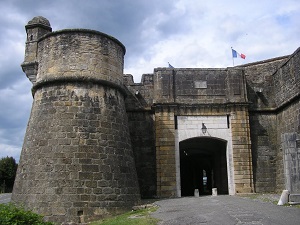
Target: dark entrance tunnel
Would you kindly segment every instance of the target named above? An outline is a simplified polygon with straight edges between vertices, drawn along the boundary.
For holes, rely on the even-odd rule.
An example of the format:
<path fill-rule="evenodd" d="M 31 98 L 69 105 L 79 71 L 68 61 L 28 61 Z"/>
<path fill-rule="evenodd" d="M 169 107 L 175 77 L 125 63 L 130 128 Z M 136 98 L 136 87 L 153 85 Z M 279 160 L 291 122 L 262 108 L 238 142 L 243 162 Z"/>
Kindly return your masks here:
<path fill-rule="evenodd" d="M 217 188 L 219 194 L 228 194 L 228 179 L 227 172 L 226 149 L 227 142 L 223 140 L 214 138 L 207 138 L 200 137 L 198 138 L 193 138 L 182 141 L 179 143 L 180 153 L 180 163 L 181 185 L 181 196 L 194 196 L 194 190 L 198 189 L 200 195 L 210 195 L 212 192 L 212 188 Z"/>

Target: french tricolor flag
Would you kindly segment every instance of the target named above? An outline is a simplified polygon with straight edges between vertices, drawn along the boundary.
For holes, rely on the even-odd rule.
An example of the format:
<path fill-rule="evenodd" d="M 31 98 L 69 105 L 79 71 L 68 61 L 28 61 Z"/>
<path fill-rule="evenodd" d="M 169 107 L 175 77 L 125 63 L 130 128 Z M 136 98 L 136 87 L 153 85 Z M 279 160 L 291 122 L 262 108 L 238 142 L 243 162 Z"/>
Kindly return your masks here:
<path fill-rule="evenodd" d="M 236 51 L 237 50 L 232 49 L 232 56 L 233 58 L 237 58 L 237 56 L 238 56 L 243 59 L 247 58 L 246 57 L 246 55 L 241 53 L 241 54 Z"/>

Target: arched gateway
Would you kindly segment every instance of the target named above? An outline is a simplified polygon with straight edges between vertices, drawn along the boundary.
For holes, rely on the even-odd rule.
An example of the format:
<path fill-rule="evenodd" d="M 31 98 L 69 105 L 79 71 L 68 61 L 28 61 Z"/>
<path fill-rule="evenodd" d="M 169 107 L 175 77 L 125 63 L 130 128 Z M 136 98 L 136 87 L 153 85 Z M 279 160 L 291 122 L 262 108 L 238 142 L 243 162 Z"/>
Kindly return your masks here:
<path fill-rule="evenodd" d="M 205 195 L 212 194 L 212 188 L 217 188 L 219 194 L 228 194 L 228 186 L 227 163 L 227 158 L 226 154 L 227 146 L 227 141 L 222 140 L 214 138 L 204 138 L 201 137 L 197 138 L 193 138 L 182 141 L 179 143 L 180 161 L 180 178 L 181 196 L 194 196 L 194 190 L 198 190 L 200 195 Z"/>
<path fill-rule="evenodd" d="M 213 114 L 215 109 L 211 108 L 206 114 L 212 114 L 207 116 L 200 114 L 204 111 L 202 107 L 188 109 L 185 116 L 175 115 L 183 111 L 179 108 L 167 109 L 162 107 L 156 114 L 155 120 L 156 126 L 156 136 L 157 187 L 159 196 L 172 196 L 177 197 L 193 195 L 194 189 L 199 189 L 201 194 L 211 194 L 211 188 L 218 188 L 219 193 L 233 195 L 237 193 L 248 193 L 253 192 L 252 175 L 252 162 L 248 125 L 248 119 L 241 119 L 246 117 L 248 114 L 239 107 L 234 111 L 227 115 L 221 115 L 221 109 L 218 116 Z M 203 177 L 208 180 L 206 184 L 202 182 Z"/>
<path fill-rule="evenodd" d="M 249 119 L 249 107 L 242 70 L 231 68 L 225 69 L 156 69 L 153 77 L 155 98 L 155 103 L 152 108 L 154 112 L 157 183 L 157 196 L 162 197 L 176 197 L 192 195 L 194 189 L 199 189 L 201 194 L 209 194 L 212 187 L 217 187 L 219 193 L 234 195 L 238 193 L 248 193 L 253 192 L 253 179 L 252 160 Z"/>
<path fill-rule="evenodd" d="M 198 188 L 200 195 L 211 194 L 212 188 L 217 188 L 219 194 L 234 194 L 235 192 L 234 184 L 232 148 L 232 140 L 230 122 L 230 116 L 177 116 L 177 126 L 175 144 L 176 142 L 177 194 L 179 196 L 189 196 L 194 195 L 194 190 Z"/>

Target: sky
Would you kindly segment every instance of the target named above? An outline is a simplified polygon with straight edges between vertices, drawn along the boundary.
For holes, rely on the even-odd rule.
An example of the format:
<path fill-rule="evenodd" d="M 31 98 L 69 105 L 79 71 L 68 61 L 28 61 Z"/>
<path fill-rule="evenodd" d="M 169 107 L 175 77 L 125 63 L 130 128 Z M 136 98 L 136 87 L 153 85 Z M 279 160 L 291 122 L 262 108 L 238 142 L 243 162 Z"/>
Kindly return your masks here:
<path fill-rule="evenodd" d="M 133 75 L 136 83 L 140 82 L 142 74 L 153 73 L 154 68 L 168 66 L 168 62 L 176 68 L 224 68 L 233 66 L 231 46 L 238 52 L 246 55 L 246 59 L 236 58 L 234 64 L 239 65 L 291 54 L 300 46 L 300 0 L 294 0 L 153 0 L 0 0 L 0 158 L 8 156 L 19 160 L 24 137 L 33 99 L 31 93 L 32 86 L 20 66 L 24 59 L 25 41 L 26 37 L 25 26 L 29 20 L 36 16 L 42 16 L 48 19 L 54 31 L 69 28 L 81 28 L 97 30 L 115 37 L 125 45 L 126 49 L 124 73 Z"/>

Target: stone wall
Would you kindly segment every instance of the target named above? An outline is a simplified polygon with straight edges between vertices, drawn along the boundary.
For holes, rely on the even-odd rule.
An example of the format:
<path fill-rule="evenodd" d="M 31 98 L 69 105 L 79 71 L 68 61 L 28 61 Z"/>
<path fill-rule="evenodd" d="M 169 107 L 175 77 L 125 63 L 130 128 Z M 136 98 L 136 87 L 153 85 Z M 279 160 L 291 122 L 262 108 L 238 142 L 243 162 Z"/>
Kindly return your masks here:
<path fill-rule="evenodd" d="M 175 128 L 174 111 L 167 107 L 158 107 L 155 111 L 155 138 L 156 154 L 157 188 L 157 193 L 158 197 L 177 197 L 176 182 L 176 170 L 175 147 Z"/>
<path fill-rule="evenodd" d="M 13 200 L 24 204 L 29 208 L 44 215 L 47 220 L 59 222 L 81 222 L 102 217 L 125 210 L 137 203 L 139 195 L 135 174 L 135 170 L 129 137 L 125 108 L 122 107 L 123 97 L 118 91 L 100 86 L 88 85 L 61 84 L 53 86 L 43 87 L 36 92 L 35 99 L 26 135 L 13 194 Z M 84 216 L 81 220 L 78 216 Z"/>
<path fill-rule="evenodd" d="M 287 189 L 294 192 L 299 193 L 300 191 L 299 187 L 300 181 L 300 165 L 299 161 L 300 159 L 299 152 L 300 146 L 299 148 L 300 131 L 299 127 L 300 125 L 300 102 L 299 97 L 297 100 L 290 104 L 277 114 L 277 162 L 276 166 L 277 170 L 276 174 L 277 180 L 277 190 Z M 290 175 L 293 174 L 294 180 L 294 184 L 288 184 L 286 179 L 288 174 Z M 292 154 L 293 157 L 288 160 L 284 158 L 290 154 Z M 294 165 L 294 167 L 290 167 L 290 169 L 287 167 Z M 291 186 L 295 186 L 292 191 Z M 296 144 L 298 139 L 298 145 Z M 294 172 L 288 172 L 292 170 Z"/>
<path fill-rule="evenodd" d="M 128 94 L 126 100 L 126 107 L 127 111 L 134 111 L 142 109 L 146 109 L 149 110 L 153 104 L 154 98 L 154 91 L 153 74 L 143 74 L 141 79 L 141 83 L 134 83 L 133 78 L 133 76 L 129 74 L 126 74 L 123 76 L 124 80 L 124 84 L 127 88 L 128 90 Z"/>
<path fill-rule="evenodd" d="M 287 168 L 283 167 L 292 163 L 285 160 L 286 148 L 291 148 L 283 146 L 290 146 L 288 136 L 295 137 L 299 134 L 299 55 L 299 48 L 293 55 L 273 59 L 251 64 L 244 66 L 247 82 L 248 97 L 250 102 L 250 115 L 251 135 L 253 159 L 253 169 L 256 192 L 279 192 L 283 189 L 288 188 L 286 179 L 290 176 Z M 292 168 L 297 171 L 300 169 L 297 166 Z M 294 147 L 295 148 L 296 139 L 294 138 Z M 298 161 L 294 160 L 295 164 Z"/>
<path fill-rule="evenodd" d="M 39 72 L 37 78 L 37 83 L 43 80 L 70 79 L 90 79 L 104 80 L 111 83 L 111 85 L 123 85 L 123 66 L 124 62 L 123 58 L 125 53 L 125 48 L 119 41 L 99 32 L 81 29 L 69 29 L 50 33 L 40 39 L 38 44 L 39 68 Z"/>
<path fill-rule="evenodd" d="M 232 130 L 233 153 L 234 169 L 234 175 L 235 189 L 236 193 L 251 193 L 254 191 L 253 184 L 252 154 L 251 149 L 250 128 L 249 119 L 248 107 L 244 106 L 235 106 L 231 112 L 232 116 L 231 122 Z"/>
<path fill-rule="evenodd" d="M 155 133 L 154 116 L 152 111 L 127 111 L 129 126 L 131 140 L 135 161 L 139 183 L 140 190 L 142 198 L 152 198 L 156 197 L 156 163 L 155 140 Z"/>
<path fill-rule="evenodd" d="M 187 69 L 183 68 L 179 69 L 161 68 L 154 69 L 154 103 L 171 103 L 194 104 L 223 104 L 235 102 L 246 102 L 247 100 L 243 77 L 243 70 L 241 69 L 230 68 L 226 69 Z"/>
<path fill-rule="evenodd" d="M 277 152 L 278 157 L 277 164 L 277 183 L 278 189 L 287 189 L 293 193 L 300 193 L 300 153 L 299 151 L 300 147 L 299 143 L 300 137 L 300 69 L 300 49 L 297 49 L 290 57 L 288 61 L 279 69 L 273 75 L 276 88 L 276 103 L 278 108 L 277 121 L 277 142 L 278 148 Z"/>
<path fill-rule="evenodd" d="M 288 56 L 284 56 L 268 60 L 243 65 L 246 80 L 248 101 L 250 102 L 249 108 L 251 143 L 253 162 L 253 175 L 255 192 L 274 192 L 278 190 L 277 186 L 277 182 L 274 178 L 278 172 L 277 169 L 278 161 L 278 157 L 277 131 L 276 103 L 273 74 L 282 64 L 288 60 Z"/>
<path fill-rule="evenodd" d="M 250 110 L 259 110 L 268 109 L 276 107 L 275 98 L 273 74 L 283 63 L 287 61 L 288 56 L 283 56 L 285 57 L 280 57 L 268 60 L 248 64 L 238 67 L 240 68 L 244 68 L 245 75 L 247 88 L 247 96 L 250 103 Z"/>
<path fill-rule="evenodd" d="M 275 179 L 277 171 L 276 167 L 277 163 L 277 138 L 276 115 L 272 113 L 250 113 L 250 129 L 252 149 L 253 165 L 253 175 L 255 188 L 255 192 L 259 193 L 272 192 L 276 192 L 276 179 Z"/>
<path fill-rule="evenodd" d="M 157 196 L 156 191 L 156 162 L 155 139 L 155 120 L 153 111 L 151 107 L 153 103 L 153 74 L 145 74 L 142 76 L 141 83 L 134 83 L 132 74 L 127 74 L 123 76 L 124 80 L 124 84 L 127 88 L 126 105 L 126 109 L 128 117 L 129 127 L 132 146 L 134 154 L 141 195 L 142 198 L 153 198 Z"/>
<path fill-rule="evenodd" d="M 300 60 L 300 48 L 299 48 L 291 55 L 286 63 L 285 63 L 273 74 L 274 86 L 276 89 L 275 93 L 274 91 L 276 106 L 280 107 L 284 104 L 293 100 L 294 98 L 299 96 L 300 78 L 300 64 L 299 66 Z"/>

